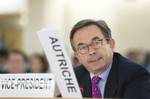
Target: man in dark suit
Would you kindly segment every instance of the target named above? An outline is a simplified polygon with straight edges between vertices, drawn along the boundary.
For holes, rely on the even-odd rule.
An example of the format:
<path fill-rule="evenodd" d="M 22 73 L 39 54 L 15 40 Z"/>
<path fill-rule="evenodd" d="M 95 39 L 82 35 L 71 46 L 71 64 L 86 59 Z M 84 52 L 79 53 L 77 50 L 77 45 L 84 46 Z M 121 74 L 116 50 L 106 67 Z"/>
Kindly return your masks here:
<path fill-rule="evenodd" d="M 121 98 L 142 99 L 150 99 L 150 76 L 146 70 L 141 66 L 135 63 L 134 63 L 122 56 L 118 53 L 114 52 L 115 44 L 115 42 L 111 35 L 111 31 L 107 25 L 103 20 L 96 21 L 94 20 L 87 19 L 79 22 L 72 28 L 70 35 L 70 39 L 72 47 L 75 52 L 75 55 L 81 64 L 82 65 L 76 68 L 75 67 L 75 71 L 76 75 L 83 97 L 104 98 Z"/>

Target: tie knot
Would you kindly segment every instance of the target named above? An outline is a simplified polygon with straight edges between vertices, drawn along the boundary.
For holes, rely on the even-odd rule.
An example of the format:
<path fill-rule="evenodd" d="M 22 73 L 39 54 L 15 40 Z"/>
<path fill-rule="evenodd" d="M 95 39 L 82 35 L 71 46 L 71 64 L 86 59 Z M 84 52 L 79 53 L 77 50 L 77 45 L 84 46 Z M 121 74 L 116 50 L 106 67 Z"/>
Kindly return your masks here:
<path fill-rule="evenodd" d="M 92 83 L 97 84 L 98 84 L 101 79 L 99 76 L 94 76 L 92 79 Z"/>

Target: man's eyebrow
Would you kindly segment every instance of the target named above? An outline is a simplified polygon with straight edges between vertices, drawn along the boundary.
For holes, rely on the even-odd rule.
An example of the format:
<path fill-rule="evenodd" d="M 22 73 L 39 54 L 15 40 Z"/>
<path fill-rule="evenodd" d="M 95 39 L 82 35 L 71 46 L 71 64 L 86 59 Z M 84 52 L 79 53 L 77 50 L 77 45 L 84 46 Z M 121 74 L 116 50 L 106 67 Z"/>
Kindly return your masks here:
<path fill-rule="evenodd" d="M 97 36 L 93 38 L 92 37 L 92 41 L 97 39 L 101 39 Z"/>
<path fill-rule="evenodd" d="M 83 43 L 79 43 L 78 46 L 83 45 L 85 44 Z"/>
<path fill-rule="evenodd" d="M 97 36 L 93 37 L 91 41 L 98 39 L 101 39 Z M 79 43 L 78 46 L 86 44 L 84 43 Z"/>

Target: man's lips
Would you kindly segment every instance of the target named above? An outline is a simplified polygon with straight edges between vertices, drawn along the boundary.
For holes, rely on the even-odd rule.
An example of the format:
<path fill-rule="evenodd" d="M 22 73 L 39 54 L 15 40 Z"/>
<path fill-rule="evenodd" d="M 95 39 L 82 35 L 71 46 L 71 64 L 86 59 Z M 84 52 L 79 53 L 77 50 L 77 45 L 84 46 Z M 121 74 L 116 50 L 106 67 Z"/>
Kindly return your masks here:
<path fill-rule="evenodd" d="M 99 60 L 103 58 L 101 57 L 96 58 L 94 60 L 94 58 L 88 61 L 91 63 L 99 61 Z"/>

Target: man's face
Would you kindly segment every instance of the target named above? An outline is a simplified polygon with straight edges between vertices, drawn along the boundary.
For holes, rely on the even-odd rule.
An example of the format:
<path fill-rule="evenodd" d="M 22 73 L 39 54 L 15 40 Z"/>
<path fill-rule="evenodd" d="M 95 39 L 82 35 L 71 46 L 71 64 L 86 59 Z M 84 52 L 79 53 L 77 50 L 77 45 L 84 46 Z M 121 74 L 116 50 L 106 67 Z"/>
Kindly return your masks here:
<path fill-rule="evenodd" d="M 10 73 L 23 73 L 24 71 L 24 60 L 22 55 L 15 53 L 11 53 L 8 58 L 8 69 Z"/>
<path fill-rule="evenodd" d="M 74 47 L 77 49 L 75 53 L 75 55 L 78 59 L 81 64 L 83 64 L 88 71 L 95 74 L 103 72 L 108 66 L 110 64 L 111 64 L 113 56 L 114 42 L 115 41 L 111 38 L 107 41 L 102 32 L 96 25 L 90 25 L 85 27 L 84 27 L 76 31 L 76 32 L 73 38 Z M 82 45 L 88 45 L 88 51 L 85 53 L 84 54 L 79 52 L 78 50 L 79 46 L 81 46 Z M 98 39 L 100 42 L 101 40 L 100 45 L 102 45 L 97 48 L 94 48 L 91 44 L 96 40 L 94 39 Z M 97 44 L 96 42 L 95 44 Z"/>
<path fill-rule="evenodd" d="M 42 69 L 43 65 L 41 61 L 38 57 L 34 56 L 32 56 L 30 60 L 30 63 L 31 71 L 35 73 L 41 73 L 43 68 Z"/>

